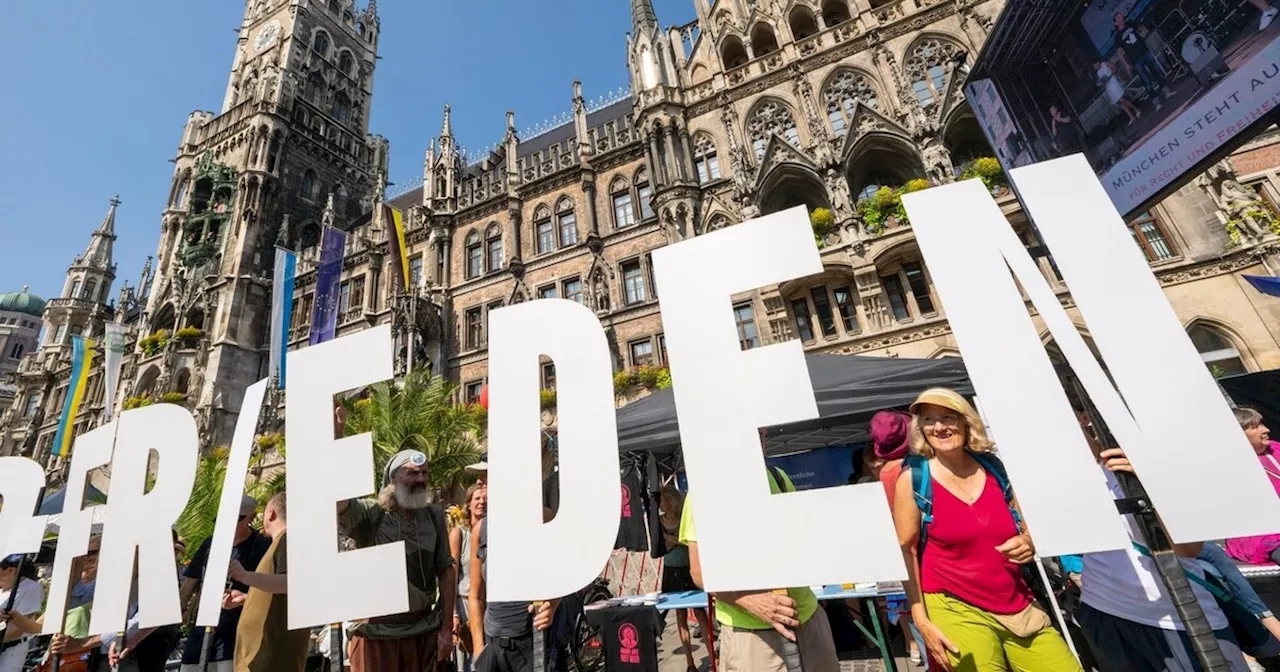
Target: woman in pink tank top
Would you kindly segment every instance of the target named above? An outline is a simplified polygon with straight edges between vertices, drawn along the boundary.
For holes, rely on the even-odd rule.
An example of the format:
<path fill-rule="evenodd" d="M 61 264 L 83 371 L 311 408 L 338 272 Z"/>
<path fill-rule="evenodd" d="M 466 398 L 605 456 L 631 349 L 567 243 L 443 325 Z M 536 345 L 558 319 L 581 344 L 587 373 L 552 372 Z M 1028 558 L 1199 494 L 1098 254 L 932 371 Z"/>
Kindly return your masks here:
<path fill-rule="evenodd" d="M 924 391 L 911 408 L 911 452 L 928 460 L 932 519 L 924 533 L 925 543 L 920 546 L 922 513 L 913 487 L 911 467 L 905 465 L 895 485 L 893 515 L 908 571 L 906 589 L 913 619 L 924 638 L 932 669 L 962 672 L 1015 671 L 1077 672 L 1082 669 L 1024 581 L 1020 566 L 1034 560 L 1034 547 L 1029 534 L 1020 529 L 1013 512 L 1017 501 L 1007 501 L 999 480 L 973 456 L 977 453 L 990 453 L 993 448 L 981 420 L 969 402 L 953 390 L 936 388 Z M 994 455 L 983 459 L 996 468 Z"/>

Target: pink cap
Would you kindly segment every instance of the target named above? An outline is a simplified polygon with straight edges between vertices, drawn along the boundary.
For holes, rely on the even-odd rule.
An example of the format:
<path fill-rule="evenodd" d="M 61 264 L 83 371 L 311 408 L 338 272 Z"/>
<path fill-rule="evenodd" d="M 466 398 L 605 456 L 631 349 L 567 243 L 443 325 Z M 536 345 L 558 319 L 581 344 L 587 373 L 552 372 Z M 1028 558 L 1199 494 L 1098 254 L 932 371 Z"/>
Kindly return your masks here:
<path fill-rule="evenodd" d="M 911 415 L 897 411 L 880 411 L 873 416 L 870 422 L 870 435 L 875 455 L 883 459 L 889 460 L 902 458 L 906 456 L 909 445 L 909 431 Z"/>

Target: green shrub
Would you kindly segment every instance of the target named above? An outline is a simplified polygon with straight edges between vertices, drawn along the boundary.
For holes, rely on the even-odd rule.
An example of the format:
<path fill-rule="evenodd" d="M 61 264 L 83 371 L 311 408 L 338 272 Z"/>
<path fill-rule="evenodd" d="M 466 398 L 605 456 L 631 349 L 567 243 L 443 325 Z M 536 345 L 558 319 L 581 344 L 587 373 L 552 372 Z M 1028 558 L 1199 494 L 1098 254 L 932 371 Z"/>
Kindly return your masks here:
<path fill-rule="evenodd" d="M 540 392 L 540 407 L 545 410 L 555 407 L 557 402 L 556 390 L 552 389 L 542 389 Z"/>

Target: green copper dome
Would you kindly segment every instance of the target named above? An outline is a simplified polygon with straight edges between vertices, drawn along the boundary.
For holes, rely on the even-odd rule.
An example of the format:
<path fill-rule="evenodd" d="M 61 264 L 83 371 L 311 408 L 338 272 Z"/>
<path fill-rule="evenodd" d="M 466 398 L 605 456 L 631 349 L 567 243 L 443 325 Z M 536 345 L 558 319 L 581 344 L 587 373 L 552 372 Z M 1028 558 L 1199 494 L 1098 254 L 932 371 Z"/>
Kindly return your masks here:
<path fill-rule="evenodd" d="M 25 285 L 19 292 L 0 293 L 0 312 L 7 311 L 23 313 L 37 317 L 41 317 L 46 304 L 45 300 L 29 292 Z"/>

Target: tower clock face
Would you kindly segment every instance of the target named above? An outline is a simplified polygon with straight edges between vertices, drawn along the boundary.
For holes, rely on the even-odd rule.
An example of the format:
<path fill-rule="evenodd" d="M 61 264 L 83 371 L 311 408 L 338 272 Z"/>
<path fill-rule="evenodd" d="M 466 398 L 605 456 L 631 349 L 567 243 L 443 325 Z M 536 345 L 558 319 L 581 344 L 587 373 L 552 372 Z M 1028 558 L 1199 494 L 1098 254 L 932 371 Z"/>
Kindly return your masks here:
<path fill-rule="evenodd" d="M 281 26 L 279 20 L 274 20 L 269 23 L 260 31 L 255 39 L 254 44 L 255 52 L 260 53 L 272 45 L 280 31 Z"/>

